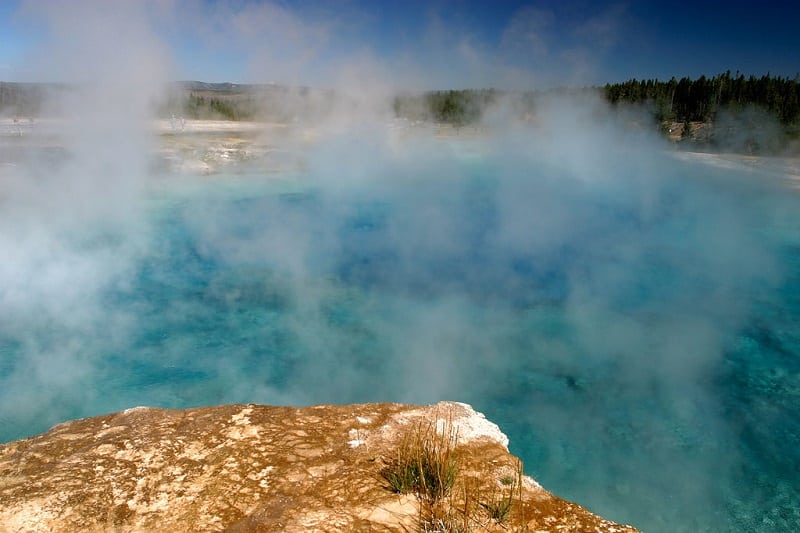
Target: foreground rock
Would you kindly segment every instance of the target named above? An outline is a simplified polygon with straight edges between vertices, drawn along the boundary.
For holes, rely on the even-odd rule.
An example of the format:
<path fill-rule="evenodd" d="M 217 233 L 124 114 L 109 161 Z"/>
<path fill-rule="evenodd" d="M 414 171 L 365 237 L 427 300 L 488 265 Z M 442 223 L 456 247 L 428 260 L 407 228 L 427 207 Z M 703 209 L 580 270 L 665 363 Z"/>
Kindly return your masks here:
<path fill-rule="evenodd" d="M 520 473 L 518 461 L 507 452 L 507 440 L 496 426 L 464 404 L 442 403 L 427 407 L 381 404 L 298 408 L 239 405 L 181 410 L 136 408 L 109 415 L 69 422 L 55 427 L 43 435 L 0 446 L 0 531 L 297 531 L 389 531 L 448 530 L 448 521 L 473 531 L 506 531 L 527 528 L 532 531 L 635 531 L 607 521 L 553 495 Z M 392 491 L 385 472 L 403 446 L 428 427 L 458 435 L 454 452 L 458 467 L 457 481 L 446 497 L 432 503 L 412 492 L 403 495 Z M 435 524 L 426 516 L 432 508 L 443 510 Z"/>

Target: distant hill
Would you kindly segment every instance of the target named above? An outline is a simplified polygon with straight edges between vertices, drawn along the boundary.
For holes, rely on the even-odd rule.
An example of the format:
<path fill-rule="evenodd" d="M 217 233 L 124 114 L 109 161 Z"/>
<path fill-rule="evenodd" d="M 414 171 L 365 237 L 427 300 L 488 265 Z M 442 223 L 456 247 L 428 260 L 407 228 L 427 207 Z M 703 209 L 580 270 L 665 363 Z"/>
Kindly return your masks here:
<path fill-rule="evenodd" d="M 197 81 L 180 81 L 175 84 L 184 90 L 195 91 L 212 91 L 225 92 L 240 91 L 244 88 L 249 88 L 250 86 L 228 82 L 216 83 Z"/>
<path fill-rule="evenodd" d="M 207 82 L 191 80 L 189 81 L 179 81 L 174 83 L 174 85 L 184 90 L 191 91 L 204 91 L 219 92 L 223 93 L 228 92 L 262 92 L 277 91 L 298 90 L 309 90 L 309 87 L 291 87 L 284 85 L 274 83 L 256 84 L 242 84 L 227 82 Z"/>

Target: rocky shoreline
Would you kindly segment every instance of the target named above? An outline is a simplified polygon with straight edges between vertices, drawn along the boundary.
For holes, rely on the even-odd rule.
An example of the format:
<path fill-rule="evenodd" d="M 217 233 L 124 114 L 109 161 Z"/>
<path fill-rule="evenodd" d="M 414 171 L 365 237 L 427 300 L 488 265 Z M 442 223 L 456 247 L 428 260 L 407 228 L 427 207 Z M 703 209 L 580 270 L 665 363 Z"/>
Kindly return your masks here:
<path fill-rule="evenodd" d="M 457 520 L 470 531 L 636 531 L 632 527 L 614 524 L 550 493 L 522 473 L 519 461 L 507 452 L 507 439 L 497 426 L 465 404 L 444 402 L 424 407 L 395 404 L 325 405 L 301 408 L 236 405 L 178 410 L 139 407 L 113 414 L 66 422 L 39 436 L 0 445 L 0 530 L 10 532 L 69 531 L 276 531 L 297 532 L 330 531 L 416 531 L 425 517 L 426 501 L 419 492 L 398 493 L 387 480 L 386 472 L 409 437 L 426 428 L 455 437 L 452 443 L 458 469 L 453 488 L 434 508 L 446 510 L 446 520 Z"/>

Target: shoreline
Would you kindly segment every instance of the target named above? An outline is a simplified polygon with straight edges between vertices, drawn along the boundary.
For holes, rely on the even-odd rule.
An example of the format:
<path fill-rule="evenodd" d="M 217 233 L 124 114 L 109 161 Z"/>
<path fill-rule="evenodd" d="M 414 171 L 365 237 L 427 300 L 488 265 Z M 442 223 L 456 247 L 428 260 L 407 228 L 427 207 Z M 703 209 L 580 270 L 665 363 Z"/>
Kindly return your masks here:
<path fill-rule="evenodd" d="M 731 153 L 724 153 L 689 151 L 675 151 L 671 154 L 678 160 L 700 163 L 722 169 L 747 172 L 779 181 L 786 187 L 795 190 L 800 190 L 800 156 L 768 156 Z"/>
<path fill-rule="evenodd" d="M 148 121 L 150 132 L 155 135 L 154 147 L 158 160 L 157 167 L 181 174 L 218 174 L 233 164 L 252 163 L 264 164 L 264 171 L 273 172 L 302 168 L 300 151 L 318 141 L 324 133 L 324 128 L 283 122 L 257 122 L 202 119 L 176 119 L 160 119 Z M 682 150 L 675 147 L 667 152 L 678 160 L 705 164 L 716 168 L 748 172 L 776 180 L 789 189 L 800 190 L 800 155 L 755 155 L 731 152 L 717 152 L 694 150 Z M 63 138 L 66 119 L 15 119 L 0 117 L 0 165 L 15 166 L 14 159 L 20 157 L 20 148 L 27 150 L 45 149 L 52 153 L 64 150 Z M 435 142 L 460 140 L 472 142 L 491 135 L 489 128 L 474 126 L 458 128 L 448 124 L 387 122 L 385 126 L 388 134 L 401 140 L 420 134 Z"/>

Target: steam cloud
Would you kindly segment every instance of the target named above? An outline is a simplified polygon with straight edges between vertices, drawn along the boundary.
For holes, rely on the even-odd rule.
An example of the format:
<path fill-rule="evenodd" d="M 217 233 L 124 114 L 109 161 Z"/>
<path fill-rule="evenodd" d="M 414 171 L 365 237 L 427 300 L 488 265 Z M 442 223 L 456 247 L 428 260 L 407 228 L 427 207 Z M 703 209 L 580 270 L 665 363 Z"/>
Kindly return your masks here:
<path fill-rule="evenodd" d="M 304 158 L 305 172 L 274 178 L 191 183 L 148 173 L 154 146 L 148 119 L 171 70 L 167 48 L 156 29 L 183 16 L 214 37 L 219 19 L 203 22 L 188 3 L 89 2 L 87 11 L 53 2 L 30 2 L 27 14 L 52 27 L 53 39 L 34 68 L 60 73 L 75 88 L 51 103 L 58 119 L 40 128 L 41 142 L 64 148 L 50 161 L 37 156 L 3 167 L 0 204 L 0 328 L 0 439 L 18 438 L 62 420 L 144 404 L 174 406 L 229 402 L 301 404 L 365 401 L 433 402 L 443 398 L 471 402 L 510 431 L 531 472 L 546 485 L 607 515 L 639 525 L 703 527 L 706 509 L 731 505 L 728 491 L 746 460 L 733 444 L 738 432 L 720 395 L 730 352 L 763 306 L 781 306 L 780 293 L 793 272 L 765 232 L 778 226 L 796 227 L 796 200 L 746 174 L 677 160 L 657 137 L 627 128 L 597 99 L 540 101 L 534 125 L 508 120 L 501 101 L 482 125 L 492 134 L 446 139 L 399 134 L 385 127 L 392 87 L 362 82 L 381 69 L 366 51 L 355 51 L 326 78 L 350 99 L 330 114 L 318 142 L 293 146 Z M 253 13 L 224 13 L 253 52 L 253 65 L 299 82 L 308 65 L 327 62 L 320 50 L 331 37 L 329 27 L 264 3 Z M 255 22 L 280 26 L 280 39 L 294 61 L 286 61 L 249 25 Z M 601 19 L 585 27 L 609 38 Z M 513 25 L 504 45 L 513 51 Z"/>

